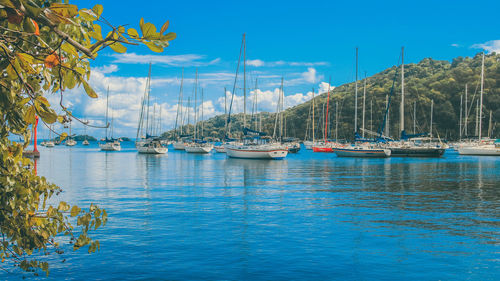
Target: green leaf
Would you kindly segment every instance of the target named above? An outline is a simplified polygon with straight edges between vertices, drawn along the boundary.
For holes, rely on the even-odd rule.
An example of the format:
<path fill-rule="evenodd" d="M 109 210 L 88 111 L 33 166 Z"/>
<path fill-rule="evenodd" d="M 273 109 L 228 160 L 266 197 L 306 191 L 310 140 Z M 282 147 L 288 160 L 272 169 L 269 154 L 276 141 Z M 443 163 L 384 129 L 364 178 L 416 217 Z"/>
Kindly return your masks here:
<path fill-rule="evenodd" d="M 85 80 L 86 79 L 82 79 L 81 81 L 88 96 L 92 98 L 96 98 L 99 96 L 96 93 Z"/>

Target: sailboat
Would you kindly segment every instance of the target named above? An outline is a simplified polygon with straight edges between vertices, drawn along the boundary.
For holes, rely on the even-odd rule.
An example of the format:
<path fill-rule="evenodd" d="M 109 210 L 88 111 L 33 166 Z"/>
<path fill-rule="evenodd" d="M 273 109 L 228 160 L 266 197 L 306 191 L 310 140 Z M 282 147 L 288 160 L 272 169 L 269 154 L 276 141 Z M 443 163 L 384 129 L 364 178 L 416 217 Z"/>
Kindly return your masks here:
<path fill-rule="evenodd" d="M 478 129 L 478 143 L 475 145 L 463 146 L 458 149 L 459 155 L 466 155 L 489 156 L 500 156 L 500 140 L 493 141 L 488 139 L 484 140 L 482 138 L 482 119 L 483 103 L 484 81 L 484 65 L 485 55 L 484 50 L 482 54 L 481 75 L 481 81 L 479 106 Z M 490 116 L 490 128 L 491 126 L 491 114 Z"/>
<path fill-rule="evenodd" d="M 312 95 L 311 104 L 312 110 L 311 110 L 309 115 L 311 122 L 311 130 L 312 140 L 306 140 L 304 141 L 304 145 L 307 150 L 313 150 L 313 146 L 317 146 L 318 144 L 316 141 L 315 136 L 315 132 L 316 128 L 315 123 L 315 110 L 316 112 L 315 105 L 315 91 L 313 87 L 312 91 Z M 306 135 L 308 131 L 307 129 L 306 133 Z M 307 128 L 308 130 L 308 126 L 306 126 Z"/>
<path fill-rule="evenodd" d="M 323 116 L 325 121 L 324 121 L 323 142 L 321 143 L 313 144 L 312 146 L 313 152 L 333 152 L 333 148 L 340 146 L 336 143 L 330 142 L 328 140 L 328 123 L 329 115 L 330 85 L 331 81 L 329 81 L 326 104 L 326 114 L 324 111 L 324 105 L 323 107 L 323 111 L 324 115 Z"/>
<path fill-rule="evenodd" d="M 201 135 L 200 139 L 197 139 L 198 129 L 198 119 L 197 102 L 198 74 L 196 69 L 195 88 L 194 111 L 194 138 L 193 142 L 185 144 L 185 151 L 189 153 L 210 153 L 213 148 L 213 144 L 208 142 L 203 139 L 203 128 L 201 131 Z M 203 91 L 202 93 L 201 103 L 202 107 L 202 120 L 203 118 Z"/>
<path fill-rule="evenodd" d="M 354 127 L 355 141 L 352 145 L 344 147 L 336 147 L 332 149 L 338 157 L 364 157 L 385 158 L 391 156 L 391 151 L 383 147 L 376 143 L 357 142 L 358 137 L 359 135 L 357 131 L 357 112 L 358 108 L 357 104 L 358 96 L 357 98 L 358 86 L 358 48 L 356 48 L 356 70 L 355 93 L 355 110 Z"/>
<path fill-rule="evenodd" d="M 70 118 L 69 125 L 69 135 L 65 143 L 66 146 L 75 146 L 77 143 L 72 137 L 71 125 L 72 121 Z"/>
<path fill-rule="evenodd" d="M 121 145 L 118 139 L 108 138 L 108 112 L 109 106 L 108 108 L 109 94 L 109 86 L 107 92 L 106 107 L 106 115 L 105 122 L 106 126 L 105 133 L 105 137 L 103 141 L 99 143 L 100 150 L 103 151 L 120 151 L 121 149 Z"/>
<path fill-rule="evenodd" d="M 412 140 L 412 138 L 423 135 L 428 135 L 426 134 L 407 135 L 405 129 L 404 112 L 405 114 L 405 105 L 404 78 L 404 47 L 402 47 L 402 51 L 401 55 L 402 59 L 401 70 L 401 93 L 400 116 L 400 133 L 401 131 L 400 141 L 393 142 L 389 147 L 391 151 L 391 156 L 416 157 L 440 157 L 445 153 L 445 149 L 439 145 L 434 144 L 429 142 L 421 142 L 427 140 L 424 138 L 420 138 L 419 142 L 416 142 L 416 140 Z M 431 130 L 430 134 L 432 137 L 432 119 L 431 122 Z"/>
<path fill-rule="evenodd" d="M 86 124 L 84 124 L 85 128 L 84 126 L 84 139 L 82 143 L 82 145 L 86 145 L 85 146 L 89 145 L 89 141 L 87 139 L 87 128 Z M 88 124 L 88 121 L 87 122 Z"/>
<path fill-rule="evenodd" d="M 288 147 L 278 142 L 273 142 L 271 138 L 264 133 L 244 127 L 243 132 L 244 136 L 242 144 L 229 144 L 225 146 L 227 156 L 233 158 L 256 159 L 282 159 L 286 157 L 288 153 Z M 276 118 L 275 121 L 275 126 L 274 135 L 276 135 L 276 131 L 278 120 L 280 120 L 280 138 L 282 137 L 283 119 L 283 101 L 284 97 L 283 84 L 283 77 L 281 83 L 281 87 Z M 243 36 L 243 49 L 245 49 L 245 33 Z M 246 104 L 246 95 L 244 95 L 244 104 Z M 232 100 L 234 97 L 234 91 L 233 89 Z M 228 116 L 228 122 L 230 122 L 230 118 Z M 245 58 L 244 60 L 244 66 L 245 64 Z"/>
<path fill-rule="evenodd" d="M 168 148 L 162 145 L 161 140 L 157 137 L 151 135 L 153 134 L 152 130 L 153 126 L 150 126 L 149 121 L 149 106 L 150 102 L 151 82 L 151 64 L 150 62 L 148 76 L 145 89 L 144 95 L 142 99 L 141 110 L 139 120 L 137 133 L 135 145 L 139 153 L 152 154 L 165 154 L 168 150 Z M 146 122 L 144 126 L 144 118 L 146 118 Z M 154 122 L 153 118 L 151 121 L 152 125 Z M 145 135 L 144 137 L 143 130 L 145 130 Z"/>
<path fill-rule="evenodd" d="M 49 137 L 47 141 L 45 141 L 45 147 L 54 147 L 55 145 L 55 144 L 51 137 L 52 129 L 51 125 L 50 127 L 49 125 Z"/>
<path fill-rule="evenodd" d="M 183 130 L 184 120 L 182 112 L 183 96 L 183 83 L 184 69 L 182 69 L 181 80 L 179 94 L 176 116 L 175 128 L 174 128 L 176 135 L 176 139 L 172 144 L 175 150 L 185 150 L 185 146 L 186 140 L 185 136 L 183 136 Z"/>

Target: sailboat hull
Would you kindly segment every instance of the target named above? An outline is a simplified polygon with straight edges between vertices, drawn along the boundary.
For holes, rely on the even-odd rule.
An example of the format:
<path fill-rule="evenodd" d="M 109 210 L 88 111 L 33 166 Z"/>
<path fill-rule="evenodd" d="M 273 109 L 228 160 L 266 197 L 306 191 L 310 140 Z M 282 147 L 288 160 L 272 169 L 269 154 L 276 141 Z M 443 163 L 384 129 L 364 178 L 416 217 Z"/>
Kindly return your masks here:
<path fill-rule="evenodd" d="M 385 158 L 391 156 L 391 150 L 387 149 L 361 149 L 339 148 L 334 148 L 333 150 L 339 158 L 340 157 L 360 157 L 367 158 L 365 157 L 372 158 Z"/>
<path fill-rule="evenodd" d="M 138 151 L 138 153 L 147 154 L 164 154 L 168 152 L 168 149 L 160 144 L 160 142 L 154 143 L 150 143 L 142 141 L 136 143 L 136 148 Z"/>
<path fill-rule="evenodd" d="M 287 147 L 278 146 L 262 145 L 255 146 L 225 146 L 227 156 L 234 158 L 257 159 L 282 159 L 286 157 L 288 153 Z"/>
<path fill-rule="evenodd" d="M 390 148 L 391 152 L 391 156 L 396 157 L 440 157 L 444 154 L 445 150 L 444 148 L 424 147 L 412 147 L 406 148 L 392 147 Z"/>
<path fill-rule="evenodd" d="M 458 149 L 459 155 L 465 155 L 484 156 L 500 156 L 500 147 L 488 146 L 472 146 L 470 147 L 462 147 Z"/>
<path fill-rule="evenodd" d="M 189 153 L 201 153 L 203 154 L 210 153 L 213 148 L 213 146 L 211 145 L 202 145 L 204 146 L 196 145 L 187 145 L 189 146 L 185 146 L 185 151 Z"/>
<path fill-rule="evenodd" d="M 101 151 L 121 151 L 121 147 L 120 143 L 112 142 L 108 142 L 104 143 L 100 143 L 99 146 Z"/>
<path fill-rule="evenodd" d="M 185 150 L 185 143 L 183 142 L 174 142 L 173 145 L 174 149 L 177 150 Z"/>
<path fill-rule="evenodd" d="M 219 145 L 221 146 L 214 146 L 215 151 L 218 153 L 226 153 L 226 151 L 224 145 Z"/>

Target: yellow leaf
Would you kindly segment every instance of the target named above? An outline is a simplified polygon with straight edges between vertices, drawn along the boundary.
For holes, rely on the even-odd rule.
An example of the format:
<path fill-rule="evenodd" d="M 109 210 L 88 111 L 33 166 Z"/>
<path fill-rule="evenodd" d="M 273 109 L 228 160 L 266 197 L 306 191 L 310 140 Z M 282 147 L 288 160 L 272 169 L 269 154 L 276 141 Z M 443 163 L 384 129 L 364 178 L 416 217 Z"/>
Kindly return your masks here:
<path fill-rule="evenodd" d="M 96 15 L 98 19 L 101 15 L 103 11 L 103 6 L 99 4 L 95 5 L 92 9 L 92 10 Z"/>
<path fill-rule="evenodd" d="M 92 98 L 96 98 L 99 96 L 96 93 L 85 80 L 86 79 L 82 79 L 81 81 L 88 96 Z"/>
<path fill-rule="evenodd" d="M 161 35 L 162 34 L 167 30 L 169 25 L 169 21 L 166 21 L 162 27 L 160 31 Z"/>
<path fill-rule="evenodd" d="M 97 16 L 92 10 L 86 9 L 82 9 L 79 11 L 79 15 L 84 19 L 87 21 L 93 21 L 97 20 Z"/>
<path fill-rule="evenodd" d="M 77 216 L 80 212 L 81 210 L 78 206 L 74 205 L 71 209 L 70 215 L 73 217 Z"/>
<path fill-rule="evenodd" d="M 121 44 L 117 42 L 113 43 L 109 45 L 115 52 L 120 53 L 125 53 L 127 49 L 126 47 Z"/>
<path fill-rule="evenodd" d="M 76 57 L 78 57 L 78 53 L 75 47 L 72 45 L 68 43 L 64 43 L 61 45 L 61 49 L 67 53 L 72 55 Z"/>
<path fill-rule="evenodd" d="M 34 106 L 30 106 L 26 112 L 24 118 L 26 123 L 31 124 L 33 124 L 35 121 L 35 110 Z"/>
<path fill-rule="evenodd" d="M 160 40 L 163 40 L 170 41 L 175 39 L 177 35 L 175 34 L 177 33 L 171 32 L 169 33 L 168 33 L 160 38 L 162 39 Z"/>
<path fill-rule="evenodd" d="M 151 42 L 144 42 L 145 45 L 149 47 L 149 49 L 155 52 L 159 52 L 157 53 L 163 52 L 163 48 Z"/>
<path fill-rule="evenodd" d="M 63 132 L 60 136 L 60 141 L 62 141 L 68 137 L 66 136 L 68 136 L 66 132 Z"/>
<path fill-rule="evenodd" d="M 75 5 L 70 4 L 52 3 L 49 8 L 52 11 L 58 15 L 62 17 L 68 18 L 72 18 L 78 14 L 78 7 Z"/>
<path fill-rule="evenodd" d="M 134 28 L 129 28 L 128 31 L 128 35 L 133 38 L 136 39 L 140 38 L 139 37 L 139 33 L 138 35 L 137 29 L 136 31 Z"/>
<path fill-rule="evenodd" d="M 96 24 L 93 24 L 93 31 L 89 32 L 89 35 L 93 38 L 97 40 L 103 40 L 103 39 L 101 31 L 101 26 Z"/>

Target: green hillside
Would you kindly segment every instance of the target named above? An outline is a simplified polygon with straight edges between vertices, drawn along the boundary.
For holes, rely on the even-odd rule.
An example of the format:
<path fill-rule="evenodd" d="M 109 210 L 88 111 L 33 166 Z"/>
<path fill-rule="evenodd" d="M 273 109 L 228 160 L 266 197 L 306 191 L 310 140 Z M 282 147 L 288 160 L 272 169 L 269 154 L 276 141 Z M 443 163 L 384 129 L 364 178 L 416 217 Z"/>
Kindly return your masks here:
<path fill-rule="evenodd" d="M 457 57 L 451 62 L 434 60 L 430 58 L 424 59 L 417 64 L 405 64 L 405 104 L 406 108 L 405 119 L 405 125 L 407 133 L 413 133 L 414 102 L 416 101 L 416 132 L 428 132 L 430 125 L 431 100 L 434 100 L 433 131 L 434 136 L 450 139 L 457 139 L 459 135 L 460 99 L 461 94 L 465 104 L 465 84 L 468 83 L 468 102 L 469 106 L 468 131 L 469 136 L 475 136 L 476 103 L 479 98 L 481 63 L 481 53 L 473 57 Z M 399 70 L 390 109 L 390 136 L 399 138 L 399 111 L 401 86 L 400 67 L 394 66 L 367 78 L 366 116 L 365 127 L 377 131 L 382 122 L 385 109 L 386 97 L 390 92 L 395 72 Z M 331 93 L 329 108 L 329 123 L 328 134 L 330 138 L 335 138 L 336 115 L 338 115 L 338 138 L 352 139 L 354 128 L 354 83 L 348 83 L 335 88 Z M 500 134 L 495 125 L 500 121 L 500 55 L 493 54 L 486 55 L 485 64 L 485 81 L 484 86 L 482 131 L 484 136 L 488 134 L 490 110 L 492 113 L 492 137 L 500 138 Z M 309 114 L 312 100 L 285 110 L 286 128 L 287 135 L 304 139 L 306 132 L 306 128 L 310 128 Z M 224 136 L 224 128 L 225 120 L 224 116 L 216 116 L 204 122 L 205 136 L 221 138 Z M 325 92 L 315 98 L 315 113 L 316 137 L 323 136 L 325 103 L 327 99 Z M 263 113 L 262 124 L 263 130 L 272 136 L 274 125 L 275 113 Z M 361 127 L 362 119 L 362 97 L 364 80 L 359 80 L 358 85 L 358 126 Z M 240 133 L 243 121 L 243 114 L 232 115 L 232 132 Z M 194 130 L 192 126 L 184 128 L 184 132 Z M 172 136 L 174 132 L 170 131 L 163 134 L 168 137 Z M 334 110 L 338 102 L 338 113 Z M 246 121 L 252 120 L 249 114 Z"/>

